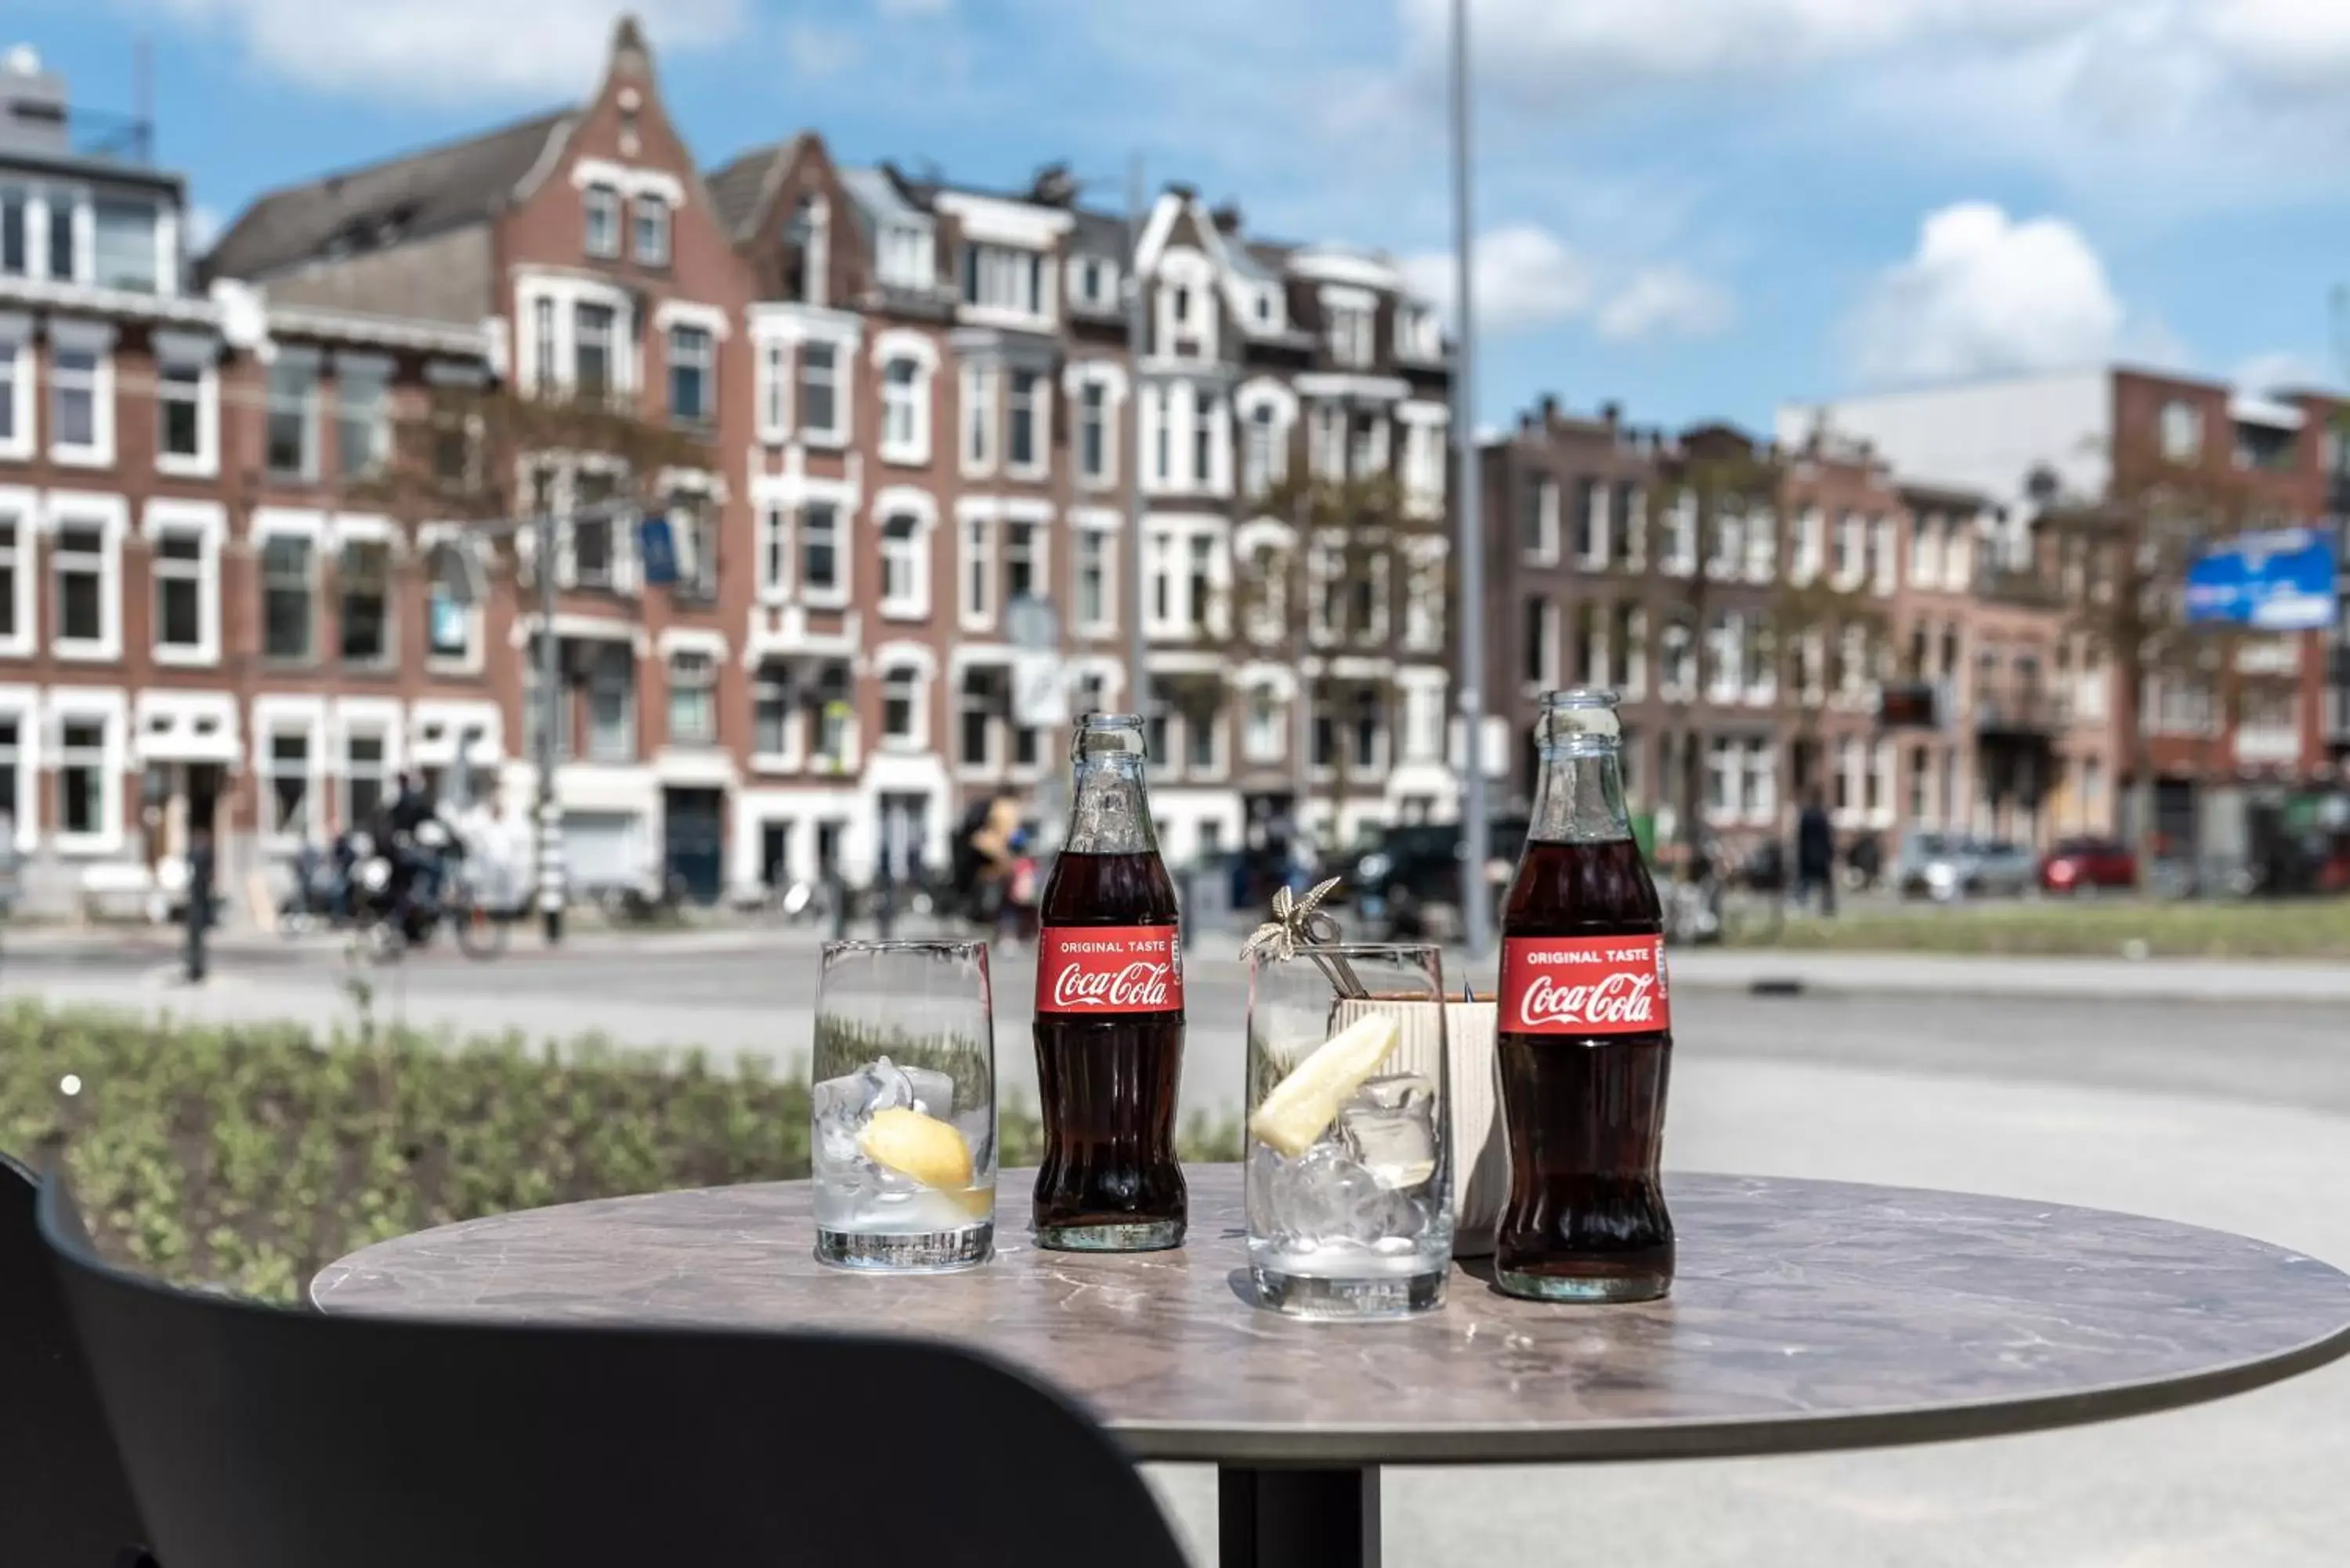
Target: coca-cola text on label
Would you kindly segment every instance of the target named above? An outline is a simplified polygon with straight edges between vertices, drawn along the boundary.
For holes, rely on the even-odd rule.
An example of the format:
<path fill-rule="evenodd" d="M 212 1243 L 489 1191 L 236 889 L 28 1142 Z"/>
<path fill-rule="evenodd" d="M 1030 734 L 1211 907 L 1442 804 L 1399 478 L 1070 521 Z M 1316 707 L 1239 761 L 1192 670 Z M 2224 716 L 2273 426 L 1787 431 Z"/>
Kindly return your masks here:
<path fill-rule="evenodd" d="M 1039 933 L 1035 1011 L 1039 1013 L 1082 1013 L 1159 1012 L 1181 1010 L 1183 1004 L 1180 947 L 1176 928 L 1155 926 L 1109 927 L 1045 927 Z"/>
<path fill-rule="evenodd" d="M 1648 1033 L 1670 1029 L 1669 1002 L 1660 935 L 1626 935 L 1592 938 L 1506 937 L 1503 944 L 1502 981 L 1503 1028 L 1513 1033 L 1592 1035 Z"/>

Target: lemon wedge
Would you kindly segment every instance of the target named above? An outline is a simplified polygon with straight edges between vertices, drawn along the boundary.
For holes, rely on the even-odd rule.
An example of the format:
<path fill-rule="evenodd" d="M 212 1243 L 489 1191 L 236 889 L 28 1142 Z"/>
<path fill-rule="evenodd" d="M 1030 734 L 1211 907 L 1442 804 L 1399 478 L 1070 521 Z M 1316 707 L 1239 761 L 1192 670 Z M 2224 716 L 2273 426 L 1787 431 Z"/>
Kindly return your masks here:
<path fill-rule="evenodd" d="M 1356 1021 L 1317 1048 L 1279 1082 L 1248 1120 L 1249 1130 L 1261 1141 L 1288 1158 L 1299 1158 L 1321 1137 L 1351 1096 L 1377 1071 L 1400 1041 L 1401 1023 L 1392 1014 L 1372 1012 Z"/>
<path fill-rule="evenodd" d="M 877 1163 L 935 1189 L 956 1192 L 972 1187 L 973 1174 L 972 1155 L 961 1131 L 951 1124 L 908 1108 L 889 1108 L 873 1114 L 859 1138 L 863 1153 Z"/>

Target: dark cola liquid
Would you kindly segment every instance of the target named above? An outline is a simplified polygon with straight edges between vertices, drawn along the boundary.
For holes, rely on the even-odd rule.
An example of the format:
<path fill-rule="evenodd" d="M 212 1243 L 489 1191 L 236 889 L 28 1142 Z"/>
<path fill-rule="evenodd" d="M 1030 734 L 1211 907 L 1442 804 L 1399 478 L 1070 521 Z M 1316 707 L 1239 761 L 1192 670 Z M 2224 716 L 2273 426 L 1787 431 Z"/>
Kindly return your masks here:
<path fill-rule="evenodd" d="M 1175 1134 L 1185 1019 L 1180 1005 L 1169 1012 L 1092 1016 L 1039 1012 L 1035 1023 L 1045 1149 L 1035 1193 L 1034 1223 L 1040 1245 L 1064 1250 L 1149 1251 L 1180 1246 L 1187 1219 L 1187 1189 L 1176 1152 Z M 1172 881 L 1156 853 L 1096 854 L 1064 851 L 1055 861 L 1040 902 L 1041 927 L 1176 926 L 1177 904 Z"/>
<path fill-rule="evenodd" d="M 1672 1041 L 1669 1028 L 1650 1033 L 1584 1036 L 1510 1032 L 1505 1026 L 1496 1036 L 1511 1167 L 1510 1194 L 1496 1232 L 1496 1267 L 1503 1287 L 1513 1293 L 1597 1301 L 1649 1299 L 1665 1293 L 1673 1277 L 1676 1245 L 1659 1177 Z M 1628 839 L 1575 843 L 1528 842 L 1502 915 L 1504 938 L 1647 935 L 1663 929 L 1658 895 L 1635 843 Z"/>

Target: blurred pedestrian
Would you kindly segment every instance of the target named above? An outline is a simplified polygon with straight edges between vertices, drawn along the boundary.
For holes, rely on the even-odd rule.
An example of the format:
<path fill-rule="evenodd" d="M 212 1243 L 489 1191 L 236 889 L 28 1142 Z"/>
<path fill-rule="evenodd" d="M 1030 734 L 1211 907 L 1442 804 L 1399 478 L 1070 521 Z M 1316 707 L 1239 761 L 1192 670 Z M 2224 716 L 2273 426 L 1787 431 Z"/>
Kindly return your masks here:
<path fill-rule="evenodd" d="M 1835 912 L 1835 891 L 1833 869 L 1835 848 L 1834 832 L 1818 787 L 1810 790 L 1797 821 L 1795 901 L 1808 906 L 1810 892 L 1815 887 L 1820 894 L 1820 913 L 1832 919 Z"/>
<path fill-rule="evenodd" d="M 186 980 L 192 984 L 203 982 L 207 973 L 206 935 L 213 915 L 215 867 L 212 833 L 208 826 L 198 826 L 191 834 L 186 857 L 187 869 L 185 922 L 186 941 L 185 959 Z"/>

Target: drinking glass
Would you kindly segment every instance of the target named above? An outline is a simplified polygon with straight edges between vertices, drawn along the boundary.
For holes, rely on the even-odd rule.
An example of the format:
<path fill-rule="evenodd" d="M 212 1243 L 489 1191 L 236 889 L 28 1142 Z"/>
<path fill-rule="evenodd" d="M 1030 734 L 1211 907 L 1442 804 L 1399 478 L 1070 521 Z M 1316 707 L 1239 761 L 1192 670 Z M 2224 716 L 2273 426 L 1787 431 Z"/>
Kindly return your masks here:
<path fill-rule="evenodd" d="M 1454 1238 L 1449 1127 L 1447 1019 L 1439 950 L 1433 945 L 1298 945 L 1291 957 L 1261 951 L 1252 957 L 1247 1049 L 1245 1190 L 1251 1268 L 1260 1303 L 1285 1314 L 1326 1318 L 1389 1317 L 1441 1306 Z"/>
<path fill-rule="evenodd" d="M 849 941 L 825 944 L 814 1029 L 811 1149 L 817 1259 L 827 1263 L 865 1270 L 933 1272 L 976 1267 L 993 1253 L 996 1134 L 992 982 L 986 944 L 975 941 Z"/>

